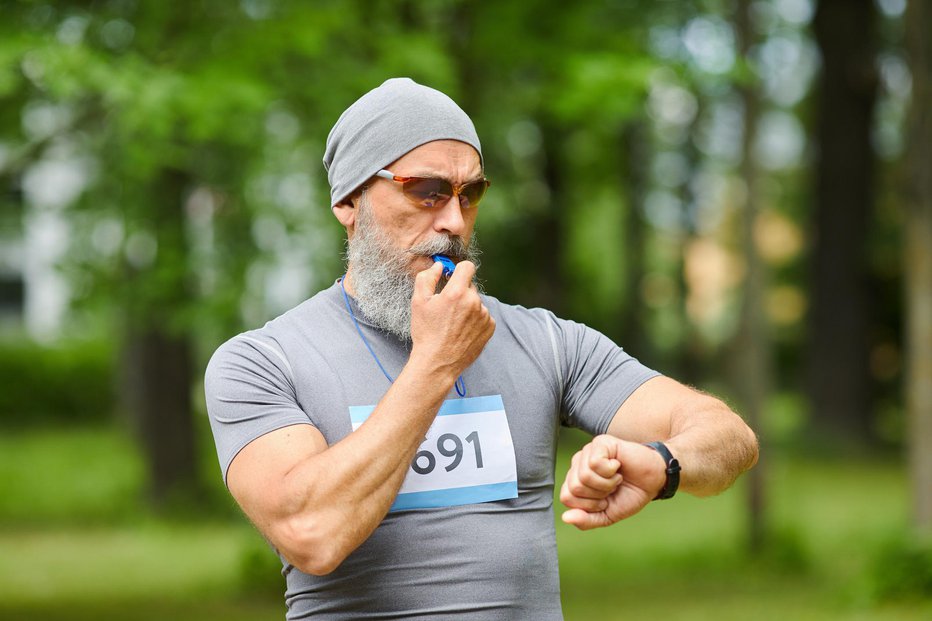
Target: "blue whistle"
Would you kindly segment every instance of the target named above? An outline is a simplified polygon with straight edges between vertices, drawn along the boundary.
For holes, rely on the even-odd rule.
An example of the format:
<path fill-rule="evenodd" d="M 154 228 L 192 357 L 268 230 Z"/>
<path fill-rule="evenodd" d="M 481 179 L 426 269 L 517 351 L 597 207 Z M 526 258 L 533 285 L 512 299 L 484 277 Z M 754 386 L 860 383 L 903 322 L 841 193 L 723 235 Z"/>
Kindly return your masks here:
<path fill-rule="evenodd" d="M 443 269 L 443 276 L 448 278 L 452 276 L 455 268 L 454 262 L 448 257 L 444 255 L 440 254 L 435 254 L 431 256 L 432 260 L 441 264 Z"/>

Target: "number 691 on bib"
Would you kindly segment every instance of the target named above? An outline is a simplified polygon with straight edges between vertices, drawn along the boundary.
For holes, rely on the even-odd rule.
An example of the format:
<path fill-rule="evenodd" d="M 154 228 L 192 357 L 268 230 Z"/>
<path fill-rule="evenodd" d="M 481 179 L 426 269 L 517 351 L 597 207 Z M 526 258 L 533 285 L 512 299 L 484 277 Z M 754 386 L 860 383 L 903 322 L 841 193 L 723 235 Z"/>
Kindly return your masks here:
<path fill-rule="evenodd" d="M 450 506 L 517 498 L 516 464 L 514 448 L 501 395 L 445 400 L 415 455 L 410 468 L 390 512 L 404 510 Z M 375 406 L 353 406 L 350 410 L 354 430 L 363 423 Z"/>

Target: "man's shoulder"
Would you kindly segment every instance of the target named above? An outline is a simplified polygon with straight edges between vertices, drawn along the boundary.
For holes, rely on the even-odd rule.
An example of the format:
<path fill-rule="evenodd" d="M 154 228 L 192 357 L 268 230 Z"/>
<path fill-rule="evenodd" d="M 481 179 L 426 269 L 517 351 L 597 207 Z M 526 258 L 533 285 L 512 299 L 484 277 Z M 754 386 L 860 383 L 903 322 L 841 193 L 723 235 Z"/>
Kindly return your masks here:
<path fill-rule="evenodd" d="M 526 307 L 519 304 L 506 303 L 493 296 L 482 294 L 481 298 L 496 322 L 497 328 L 502 328 L 513 334 L 525 337 L 547 337 L 559 320 L 552 312 L 546 309 L 537 307 Z"/>
<path fill-rule="evenodd" d="M 550 311 L 546 309 L 538 307 L 528 307 L 518 304 L 505 303 L 496 297 L 483 293 L 480 297 L 493 316 L 498 315 L 507 320 L 540 322 L 550 319 L 556 319 L 555 315 Z"/>
<path fill-rule="evenodd" d="M 585 324 L 569 319 L 559 317 L 549 309 L 538 307 L 526 307 L 521 305 L 504 303 L 494 297 L 482 294 L 482 298 L 497 325 L 520 340 L 534 339 L 549 346 L 554 346 L 558 343 L 568 344 L 583 339 L 595 337 L 604 338 L 601 333 Z"/>

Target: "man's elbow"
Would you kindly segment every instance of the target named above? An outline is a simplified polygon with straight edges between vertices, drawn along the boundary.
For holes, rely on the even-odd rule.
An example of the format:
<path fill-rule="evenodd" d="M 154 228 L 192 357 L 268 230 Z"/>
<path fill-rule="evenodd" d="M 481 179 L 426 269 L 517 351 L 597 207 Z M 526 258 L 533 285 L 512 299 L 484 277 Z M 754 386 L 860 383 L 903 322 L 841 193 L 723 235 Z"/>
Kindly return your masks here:
<path fill-rule="evenodd" d="M 727 453 L 733 457 L 728 461 L 735 470 L 734 478 L 755 466 L 759 458 L 759 441 L 756 433 L 741 416 L 720 400 L 716 400 L 716 407 L 718 411 L 719 431 L 722 441 L 727 444 Z"/>
<path fill-rule="evenodd" d="M 759 442 L 756 433 L 745 421 L 741 416 L 722 403 L 722 407 L 727 411 L 726 418 L 728 422 L 726 427 L 723 427 L 723 439 L 727 441 L 730 446 L 728 451 L 732 456 L 730 461 L 735 471 L 734 478 L 756 465 L 759 457 Z"/>
<path fill-rule="evenodd" d="M 759 441 L 757 435 L 747 424 L 742 421 L 742 431 L 744 439 L 745 454 L 746 456 L 743 471 L 747 471 L 757 464 L 759 457 Z"/>
<path fill-rule="evenodd" d="M 331 573 L 337 569 L 343 561 L 343 557 L 334 556 L 324 557 L 320 555 L 309 555 L 304 558 L 298 559 L 291 563 L 298 570 L 306 574 L 317 576 L 325 576 Z"/>
<path fill-rule="evenodd" d="M 345 550 L 340 542 L 340 538 L 318 518 L 292 517 L 277 526 L 274 542 L 283 556 L 290 564 L 303 573 L 318 576 L 330 574 L 340 566 L 351 550 Z"/>
<path fill-rule="evenodd" d="M 293 560 L 288 559 L 294 567 L 303 573 L 316 576 L 324 576 L 329 574 L 336 570 L 342 563 L 346 557 L 338 554 L 317 552 L 313 553 L 302 554 Z"/>

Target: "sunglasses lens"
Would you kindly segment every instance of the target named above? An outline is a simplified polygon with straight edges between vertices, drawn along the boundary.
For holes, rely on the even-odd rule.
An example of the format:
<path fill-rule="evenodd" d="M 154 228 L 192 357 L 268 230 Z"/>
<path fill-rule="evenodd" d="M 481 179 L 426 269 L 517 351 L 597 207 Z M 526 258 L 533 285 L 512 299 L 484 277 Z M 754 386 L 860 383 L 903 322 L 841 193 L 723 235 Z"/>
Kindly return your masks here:
<path fill-rule="evenodd" d="M 405 182 L 403 188 L 405 195 L 415 202 L 425 207 L 432 207 L 443 204 L 446 201 L 453 195 L 453 190 L 449 182 L 441 179 L 425 178 L 416 178 Z"/>
<path fill-rule="evenodd" d="M 483 197 L 489 184 L 484 180 L 465 185 L 460 193 L 460 200 L 464 207 L 476 207 Z"/>
<path fill-rule="evenodd" d="M 454 189 L 448 180 L 434 178 L 408 178 L 403 184 L 403 192 L 409 199 L 425 208 L 430 208 L 441 206 L 454 195 Z M 475 181 L 463 187 L 458 193 L 460 203 L 463 208 L 473 207 L 477 206 L 484 195 L 489 184 L 487 180 Z"/>

